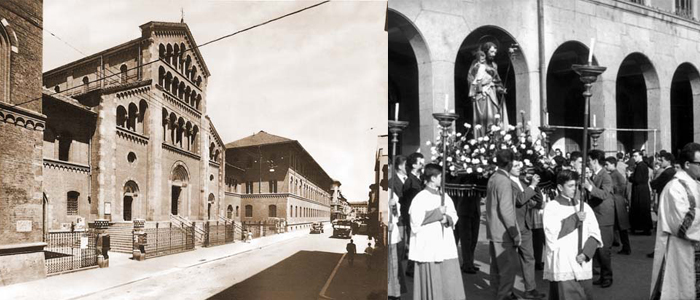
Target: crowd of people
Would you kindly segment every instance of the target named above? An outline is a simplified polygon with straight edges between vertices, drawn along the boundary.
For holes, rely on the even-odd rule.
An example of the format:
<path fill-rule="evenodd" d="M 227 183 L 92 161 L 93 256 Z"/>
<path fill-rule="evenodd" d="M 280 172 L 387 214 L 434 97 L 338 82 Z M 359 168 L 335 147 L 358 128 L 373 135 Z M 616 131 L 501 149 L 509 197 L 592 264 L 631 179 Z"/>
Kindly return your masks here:
<path fill-rule="evenodd" d="M 620 246 L 618 254 L 629 255 L 633 252 L 628 235 L 653 235 L 652 211 L 657 213 L 655 249 L 635 249 L 635 251 L 653 251 L 646 255 L 654 259 L 649 299 L 698 299 L 696 291 L 696 257 L 700 251 L 700 218 L 694 218 L 699 209 L 695 202 L 700 192 L 700 144 L 691 143 L 680 149 L 678 158 L 665 150 L 648 157 L 642 149 L 610 156 L 599 150 L 588 151 L 585 165 L 582 152 L 563 153 L 556 148 L 547 168 L 534 173 L 526 168 L 518 154 L 506 149 L 498 151 L 493 159 L 497 169 L 488 179 L 485 195 L 452 198 L 441 190 L 443 168 L 438 164 L 426 164 L 421 153 L 412 153 L 407 157 L 396 155 L 393 165 L 394 171 L 389 183 L 390 230 L 389 265 L 389 299 L 398 299 L 407 292 L 406 280 L 413 279 L 413 299 L 467 299 L 462 277 L 478 273 L 479 269 L 474 263 L 474 253 L 478 241 L 482 204 L 486 221 L 486 236 L 490 260 L 490 286 L 495 299 L 557 299 L 592 299 L 593 284 L 605 289 L 613 285 L 612 248 Z M 549 282 L 549 288 L 537 287 L 535 270 L 542 270 L 543 278 Z M 516 275 L 523 277 L 525 291 L 517 296 L 514 287 Z M 461 265 L 458 253 L 461 247 Z"/>

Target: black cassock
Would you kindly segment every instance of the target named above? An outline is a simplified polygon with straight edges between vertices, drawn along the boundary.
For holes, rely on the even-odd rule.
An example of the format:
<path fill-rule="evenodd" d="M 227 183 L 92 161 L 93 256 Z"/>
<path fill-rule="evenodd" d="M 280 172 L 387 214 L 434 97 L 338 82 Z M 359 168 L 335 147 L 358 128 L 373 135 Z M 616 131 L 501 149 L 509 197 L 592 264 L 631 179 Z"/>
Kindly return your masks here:
<path fill-rule="evenodd" d="M 652 229 L 651 208 L 651 199 L 649 183 L 649 170 L 647 164 L 643 162 L 637 163 L 634 171 L 629 180 L 632 184 L 631 201 L 630 205 L 629 218 L 631 230 L 636 231 L 641 230 L 646 231 Z"/>

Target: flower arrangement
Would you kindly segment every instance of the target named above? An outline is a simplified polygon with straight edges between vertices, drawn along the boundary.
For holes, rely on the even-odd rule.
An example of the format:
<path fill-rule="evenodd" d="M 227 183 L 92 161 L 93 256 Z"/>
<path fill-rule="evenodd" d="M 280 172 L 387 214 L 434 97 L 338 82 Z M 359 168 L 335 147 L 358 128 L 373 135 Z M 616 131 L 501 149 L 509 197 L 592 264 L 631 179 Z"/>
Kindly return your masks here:
<path fill-rule="evenodd" d="M 502 128 L 495 124 L 501 123 L 499 114 L 495 115 L 495 123 L 485 130 L 485 135 L 470 139 L 466 138 L 471 132 L 474 137 L 471 124 L 465 123 L 466 132 L 462 133 L 454 131 L 448 134 L 446 140 L 447 150 L 444 154 L 441 138 L 443 128 L 439 127 L 440 134 L 435 143 L 427 142 L 426 145 L 431 146 L 431 161 L 437 161 L 442 166 L 442 156 L 446 156 L 447 169 L 453 177 L 462 174 L 471 174 L 483 178 L 489 177 L 495 170 L 495 153 L 501 149 L 510 149 L 520 156 L 525 168 L 533 170 L 540 169 L 546 169 L 549 164 L 546 154 L 546 150 L 542 143 L 545 133 L 541 134 L 536 140 L 532 138 L 529 121 L 525 122 L 524 111 L 520 111 L 523 122 L 519 122 L 516 126 L 508 125 L 508 128 Z M 481 125 L 477 124 L 473 130 L 477 131 L 481 130 Z"/>

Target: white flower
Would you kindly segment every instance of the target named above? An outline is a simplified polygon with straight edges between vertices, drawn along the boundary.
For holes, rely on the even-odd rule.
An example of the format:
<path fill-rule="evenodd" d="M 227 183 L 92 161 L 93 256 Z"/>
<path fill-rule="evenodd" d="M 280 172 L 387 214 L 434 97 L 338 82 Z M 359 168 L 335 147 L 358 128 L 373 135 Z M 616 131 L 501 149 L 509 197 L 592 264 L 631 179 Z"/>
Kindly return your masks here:
<path fill-rule="evenodd" d="M 468 158 L 466 156 L 462 155 L 460 158 L 461 161 L 466 161 Z"/>
<path fill-rule="evenodd" d="M 471 124 L 467 123 L 464 123 L 464 127 L 469 128 L 467 129 L 471 128 Z"/>
<path fill-rule="evenodd" d="M 507 149 L 507 146 L 505 144 L 501 144 L 501 149 Z"/>
<path fill-rule="evenodd" d="M 479 166 L 476 170 L 477 173 L 482 173 L 483 171 L 484 170 L 480 167 Z"/>
<path fill-rule="evenodd" d="M 464 159 L 462 159 L 466 162 L 464 163 L 471 163 L 471 159 L 467 157 Z"/>
<path fill-rule="evenodd" d="M 495 156 L 492 160 L 493 163 L 496 163 L 497 160 Z"/>
<path fill-rule="evenodd" d="M 525 149 L 526 147 L 526 145 L 524 144 L 522 144 L 520 145 L 521 149 Z"/>
<path fill-rule="evenodd" d="M 487 152 L 486 151 L 486 149 L 482 147 L 481 149 L 480 147 L 480 152 L 483 153 Z"/>
<path fill-rule="evenodd" d="M 467 168 L 467 164 L 465 164 L 467 163 L 463 164 L 463 168 L 466 169 Z"/>
<path fill-rule="evenodd" d="M 501 115 L 500 117 L 500 114 L 495 114 L 494 118 L 496 119 L 500 119 Z"/>
<path fill-rule="evenodd" d="M 491 150 L 495 149 L 495 145 L 493 144 L 491 144 L 489 148 Z"/>
<path fill-rule="evenodd" d="M 524 159 L 523 162 L 525 166 L 532 166 L 532 164 L 530 160 L 528 159 Z"/>
<path fill-rule="evenodd" d="M 473 139 L 472 139 L 468 142 L 472 145 L 475 145 L 477 141 Z"/>
<path fill-rule="evenodd" d="M 492 126 L 490 128 L 492 132 L 495 132 L 500 130 L 500 127 L 495 125 L 490 125 Z"/>
<path fill-rule="evenodd" d="M 544 138 L 548 137 L 546 136 L 548 135 L 544 132 L 541 132 L 541 136 Z"/>
<path fill-rule="evenodd" d="M 477 130 L 478 130 L 482 128 L 482 125 L 481 124 L 477 124 L 473 127 Z"/>
<path fill-rule="evenodd" d="M 506 131 L 505 130 L 501 130 L 500 132 L 501 136 L 505 136 L 506 135 Z"/>
<path fill-rule="evenodd" d="M 462 135 L 462 133 L 457 133 L 456 135 L 457 137 L 461 137 Z"/>
<path fill-rule="evenodd" d="M 483 139 L 483 141 L 489 141 L 489 137 L 488 136 L 484 136 Z"/>
<path fill-rule="evenodd" d="M 508 130 L 510 131 L 515 130 L 515 126 L 511 125 L 508 125 Z"/>
<path fill-rule="evenodd" d="M 458 155 L 462 152 L 460 150 L 456 150 L 456 154 Z"/>
<path fill-rule="evenodd" d="M 534 152 L 530 149 L 528 149 L 526 153 L 529 155 L 532 155 L 533 153 Z"/>
<path fill-rule="evenodd" d="M 454 171 L 455 169 L 455 167 L 453 166 L 451 166 L 449 167 L 450 171 Z"/>
<path fill-rule="evenodd" d="M 511 136 L 510 134 L 506 134 L 504 137 L 504 141 L 510 141 L 512 137 Z"/>
<path fill-rule="evenodd" d="M 531 121 L 527 121 L 527 126 L 531 126 Z"/>
<path fill-rule="evenodd" d="M 539 139 L 535 141 L 535 145 L 539 147 L 540 145 L 541 147 L 541 142 Z"/>
<path fill-rule="evenodd" d="M 453 160 L 453 158 L 451 157 L 447 157 L 447 159 L 445 159 L 449 162 L 452 162 Z"/>
<path fill-rule="evenodd" d="M 537 142 L 534 148 L 536 151 L 540 151 L 542 148 Z"/>
<path fill-rule="evenodd" d="M 488 161 L 486 159 L 482 159 L 481 161 L 483 165 L 488 165 Z"/>
<path fill-rule="evenodd" d="M 472 168 L 467 168 L 466 170 L 467 174 L 471 174 L 473 172 Z"/>
<path fill-rule="evenodd" d="M 431 161 L 434 161 L 438 158 L 436 156 L 431 156 Z"/>
<path fill-rule="evenodd" d="M 431 146 L 432 143 L 430 141 L 426 141 L 426 146 Z"/>
<path fill-rule="evenodd" d="M 484 140 L 484 138 L 482 137 L 480 137 L 476 139 L 478 140 L 476 141 L 480 142 Z"/>
<path fill-rule="evenodd" d="M 468 150 L 469 149 L 469 145 L 466 144 L 462 147 L 466 150 Z"/>
<path fill-rule="evenodd" d="M 441 160 L 439 163 L 439 166 L 443 166 L 443 162 Z"/>

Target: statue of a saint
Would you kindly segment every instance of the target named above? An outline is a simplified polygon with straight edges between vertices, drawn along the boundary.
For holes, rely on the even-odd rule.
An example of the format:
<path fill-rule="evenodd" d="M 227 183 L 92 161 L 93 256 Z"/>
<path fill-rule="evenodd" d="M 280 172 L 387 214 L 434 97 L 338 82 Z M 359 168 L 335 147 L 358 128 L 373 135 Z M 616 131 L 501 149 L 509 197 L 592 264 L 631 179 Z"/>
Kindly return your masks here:
<path fill-rule="evenodd" d="M 502 96 L 506 91 L 498 74 L 495 58 L 497 52 L 497 48 L 495 44 L 491 42 L 485 42 L 476 53 L 476 58 L 473 62 L 469 70 L 468 77 L 469 87 L 469 97 L 473 104 L 473 109 L 474 125 L 481 124 L 480 130 L 474 129 L 475 136 L 484 136 L 488 129 L 492 125 L 496 125 L 507 131 L 508 119 L 505 100 Z M 500 115 L 500 118 L 496 124 L 496 114 Z"/>

